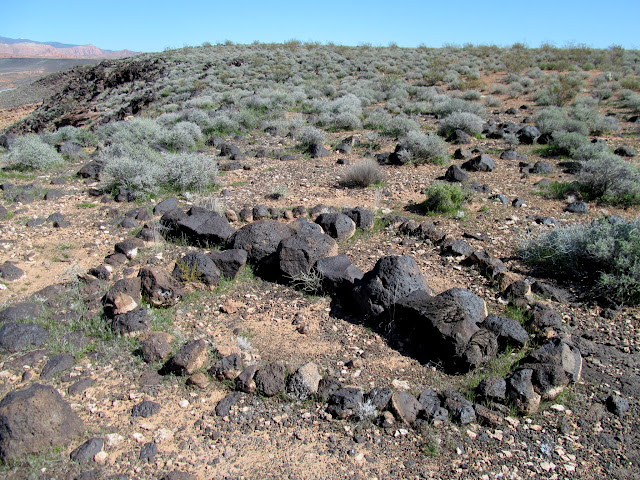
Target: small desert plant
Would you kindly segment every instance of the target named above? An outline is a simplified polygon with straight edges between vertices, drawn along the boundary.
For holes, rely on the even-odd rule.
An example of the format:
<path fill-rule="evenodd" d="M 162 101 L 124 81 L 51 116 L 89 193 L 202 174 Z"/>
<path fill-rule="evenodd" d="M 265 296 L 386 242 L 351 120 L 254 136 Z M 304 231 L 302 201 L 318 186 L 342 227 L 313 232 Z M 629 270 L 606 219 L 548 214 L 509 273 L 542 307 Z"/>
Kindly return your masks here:
<path fill-rule="evenodd" d="M 611 301 L 632 304 L 640 304 L 640 218 L 627 222 L 616 217 L 609 217 L 584 225 L 572 225 L 555 229 L 523 242 L 519 249 L 520 256 L 527 263 L 557 277 L 572 279 L 580 278 L 597 294 Z"/>
<path fill-rule="evenodd" d="M 322 293 L 323 289 L 323 277 L 316 269 L 312 269 L 308 271 L 302 271 L 299 273 L 294 275 L 288 279 L 292 287 L 305 293 L 311 295 L 316 295 Z"/>
<path fill-rule="evenodd" d="M 61 166 L 64 162 L 63 157 L 56 151 L 54 147 L 43 142 L 39 136 L 33 135 L 18 137 L 12 146 L 10 151 L 6 157 L 10 168 L 21 171 L 36 170 L 44 170 Z"/>
<path fill-rule="evenodd" d="M 394 137 L 406 135 L 411 131 L 420 131 L 420 126 L 418 123 L 411 119 L 401 115 L 396 116 L 392 116 L 386 112 L 379 110 L 375 110 L 368 118 L 366 122 L 367 128 L 372 128 L 380 131 L 384 135 Z"/>
<path fill-rule="evenodd" d="M 412 162 L 418 164 L 427 163 L 438 164 L 442 164 L 448 156 L 447 146 L 445 141 L 434 133 L 423 133 L 419 131 L 410 131 L 401 141 L 402 146 L 409 152 Z"/>
<path fill-rule="evenodd" d="M 606 153 L 606 145 L 603 143 L 592 143 L 589 138 L 576 132 L 554 132 L 550 143 L 551 153 L 560 156 L 567 156 L 574 159 L 581 160 L 590 160 L 600 156 Z"/>
<path fill-rule="evenodd" d="M 45 134 L 43 140 L 52 145 L 53 145 L 67 141 L 72 141 L 84 146 L 95 146 L 97 143 L 97 136 L 92 132 L 90 130 L 78 128 L 71 126 L 65 126 L 51 133 Z"/>
<path fill-rule="evenodd" d="M 375 160 L 369 159 L 366 159 L 359 161 L 348 168 L 343 179 L 342 179 L 341 184 L 347 187 L 359 187 L 363 188 L 383 181 L 384 176 L 380 166 Z"/>
<path fill-rule="evenodd" d="M 459 185 L 446 183 L 436 183 L 424 189 L 427 198 L 423 204 L 425 212 L 429 214 L 455 214 L 462 209 L 463 204 L 468 198 L 468 193 L 463 190 Z"/>
<path fill-rule="evenodd" d="M 165 179 L 166 172 L 158 162 L 152 160 L 145 156 L 124 155 L 112 157 L 107 163 L 104 170 L 107 185 L 107 189 L 112 191 L 119 190 L 126 190 L 131 192 L 135 196 L 141 197 L 150 193 L 156 192 L 161 184 Z"/>
<path fill-rule="evenodd" d="M 164 157 L 162 162 L 166 175 L 161 184 L 176 191 L 194 190 L 201 190 L 209 188 L 216 183 L 218 172 L 218 164 L 209 156 L 192 153 L 183 153 L 179 154 L 171 154 Z"/>
<path fill-rule="evenodd" d="M 557 106 L 561 107 L 571 102 L 576 97 L 583 83 L 581 79 L 573 75 L 559 75 L 550 82 L 547 86 L 542 89 L 535 95 L 534 99 L 538 105 L 551 106 Z"/>
<path fill-rule="evenodd" d="M 468 112 L 454 112 L 439 121 L 439 133 L 443 136 L 447 136 L 459 129 L 464 131 L 470 135 L 482 133 L 483 121 L 481 118 L 475 114 Z"/>
<path fill-rule="evenodd" d="M 640 174 L 638 168 L 614 155 L 606 154 L 590 160 L 585 163 L 578 176 L 577 183 L 585 197 L 605 203 L 620 205 L 635 205 L 640 204 Z"/>
<path fill-rule="evenodd" d="M 202 136 L 200 128 L 196 123 L 184 121 L 176 124 L 166 134 L 162 140 L 162 144 L 172 151 L 182 151 L 192 149 L 196 146 L 197 141 L 201 140 Z"/>
<path fill-rule="evenodd" d="M 502 103 L 500 99 L 491 95 L 487 95 L 484 100 L 485 105 L 488 107 L 493 107 L 491 108 L 499 107 L 503 104 Z"/>
<path fill-rule="evenodd" d="M 570 119 L 566 110 L 559 107 L 549 107 L 542 110 L 536 115 L 535 120 L 537 126 L 541 133 L 551 133 L 559 131 L 579 133 L 583 135 L 587 135 L 589 130 L 583 122 L 577 119 Z"/>
<path fill-rule="evenodd" d="M 325 132 L 321 130 L 314 127 L 305 127 L 300 133 L 297 138 L 300 143 L 301 147 L 306 147 L 317 144 L 325 144 L 327 137 Z"/>

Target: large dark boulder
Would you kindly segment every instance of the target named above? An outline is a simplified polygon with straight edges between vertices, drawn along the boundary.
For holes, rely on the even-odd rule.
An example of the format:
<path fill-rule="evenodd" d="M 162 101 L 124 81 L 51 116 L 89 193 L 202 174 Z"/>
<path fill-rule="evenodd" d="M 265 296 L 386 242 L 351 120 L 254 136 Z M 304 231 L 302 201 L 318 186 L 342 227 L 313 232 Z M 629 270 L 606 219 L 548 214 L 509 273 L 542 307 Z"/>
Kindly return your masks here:
<path fill-rule="evenodd" d="M 305 219 L 306 218 L 298 218 L 288 225 L 298 234 L 323 233 L 325 233 L 323 228 L 318 224 Z"/>
<path fill-rule="evenodd" d="M 145 267 L 140 269 L 138 276 L 141 282 L 141 288 L 142 296 L 155 307 L 169 307 L 177 304 L 184 295 L 184 288 L 181 282 L 172 276 L 167 271 L 154 267 Z"/>
<path fill-rule="evenodd" d="M 49 335 L 48 331 L 38 324 L 26 323 L 22 323 L 6 322 L 0 329 L 0 351 L 3 350 L 10 352 L 17 352 L 32 346 L 40 346 L 46 341 Z"/>
<path fill-rule="evenodd" d="M 184 239 L 190 244 L 202 246 L 207 246 L 224 245 L 231 236 L 235 233 L 235 229 L 230 225 L 226 217 L 214 212 L 202 209 L 194 210 L 192 214 L 177 221 L 176 235 Z"/>
<path fill-rule="evenodd" d="M 354 235 L 356 228 L 356 223 L 348 216 L 342 213 L 322 213 L 316 218 L 315 222 L 320 225 L 327 234 L 339 241 L 343 241 L 349 239 Z"/>
<path fill-rule="evenodd" d="M 541 397 L 535 390 L 532 381 L 533 371 L 530 369 L 520 369 L 510 375 L 506 379 L 506 395 L 508 400 L 522 413 L 526 415 L 530 415 L 535 414 L 538 410 L 540 405 Z"/>
<path fill-rule="evenodd" d="M 421 403 L 412 395 L 406 392 L 396 391 L 391 395 L 390 403 L 391 411 L 395 414 L 396 419 L 407 424 L 413 423 L 423 408 Z"/>
<path fill-rule="evenodd" d="M 462 168 L 468 171 L 473 171 L 492 172 L 497 167 L 494 161 L 488 154 L 482 154 L 469 160 L 461 165 Z"/>
<path fill-rule="evenodd" d="M 23 457 L 24 455 L 45 452 L 56 446 L 67 446 L 84 431 L 83 423 L 57 391 L 52 387 L 38 384 L 34 384 L 28 388 L 9 393 L 0 402 L 0 458 L 5 462 Z"/>
<path fill-rule="evenodd" d="M 39 303 L 31 302 L 22 302 L 7 307 L 0 311 L 0 323 L 9 322 L 16 322 L 24 320 L 32 320 L 44 312 L 44 308 Z"/>
<path fill-rule="evenodd" d="M 317 158 L 326 157 L 332 154 L 320 143 L 315 143 L 310 145 L 309 145 L 305 152 L 309 154 L 313 158 Z"/>
<path fill-rule="evenodd" d="M 206 254 L 199 252 L 190 252 L 182 258 L 176 261 L 172 275 L 181 282 L 201 282 L 208 286 L 216 286 L 220 283 L 221 273 L 214 261 Z"/>
<path fill-rule="evenodd" d="M 240 249 L 227 249 L 229 250 L 213 251 L 208 255 L 215 265 L 220 271 L 223 277 L 230 279 L 234 279 L 246 264 L 248 257 L 247 251 Z"/>
<path fill-rule="evenodd" d="M 232 160 L 243 160 L 244 156 L 242 152 L 238 146 L 233 144 L 227 143 L 222 143 L 220 146 L 220 156 L 225 156 Z"/>
<path fill-rule="evenodd" d="M 154 207 L 153 212 L 156 215 L 163 215 L 178 208 L 178 203 L 176 197 L 170 197 L 161 201 Z"/>
<path fill-rule="evenodd" d="M 465 311 L 467 315 L 467 318 L 477 324 L 483 321 L 488 314 L 486 302 L 469 290 L 460 288 L 452 288 L 441 293 L 437 296 L 439 297 L 456 301 Z"/>
<path fill-rule="evenodd" d="M 521 144 L 530 145 L 534 144 L 541 134 L 537 127 L 530 125 L 523 127 L 517 131 L 516 135 L 517 135 L 518 139 Z"/>
<path fill-rule="evenodd" d="M 474 251 L 464 262 L 463 264 L 477 267 L 484 276 L 490 279 L 495 279 L 499 274 L 507 272 L 508 270 L 506 266 L 499 258 L 491 257 L 486 252 Z"/>
<path fill-rule="evenodd" d="M 285 384 L 286 370 L 285 366 L 280 363 L 271 363 L 259 369 L 254 377 L 258 392 L 265 396 L 270 397 L 285 391 L 286 383 Z"/>
<path fill-rule="evenodd" d="M 367 231 L 373 229 L 374 225 L 374 213 L 370 210 L 365 209 L 361 207 L 357 207 L 352 209 L 346 209 L 342 212 L 355 222 L 357 228 Z"/>
<path fill-rule="evenodd" d="M 359 304 L 364 314 L 370 317 L 375 317 L 381 315 L 402 298 L 414 291 L 421 291 L 428 295 L 432 292 L 414 259 L 408 256 L 387 256 L 379 259 L 373 269 L 365 274 L 354 290 L 354 297 Z"/>
<path fill-rule="evenodd" d="M 119 315 L 115 315 L 111 323 L 112 330 L 117 334 L 124 334 L 149 330 L 151 326 L 151 322 L 146 309 L 138 309 Z"/>
<path fill-rule="evenodd" d="M 94 160 L 85 165 L 77 172 L 77 176 L 83 178 L 91 178 L 96 180 L 100 179 L 106 163 L 100 160 Z"/>
<path fill-rule="evenodd" d="M 268 274 L 269 267 L 273 266 L 274 256 L 281 241 L 293 235 L 293 230 L 285 224 L 272 220 L 262 220 L 246 225 L 240 229 L 233 235 L 229 241 L 229 247 L 235 249 L 244 249 L 247 253 L 249 263 L 258 267 L 258 273 Z"/>
<path fill-rule="evenodd" d="M 468 175 L 466 172 L 456 165 L 451 165 L 445 173 L 445 179 L 450 182 L 458 182 L 462 183 L 468 181 Z"/>
<path fill-rule="evenodd" d="M 315 269 L 322 279 L 323 290 L 332 297 L 337 296 L 342 299 L 351 297 L 352 292 L 355 282 L 361 279 L 364 274 L 359 268 L 355 266 L 347 256 L 343 255 L 337 255 L 320 259 L 316 262 Z"/>
<path fill-rule="evenodd" d="M 164 227 L 163 232 L 167 237 L 172 238 L 178 237 L 179 233 L 178 225 L 181 221 L 185 220 L 189 217 L 185 212 L 178 208 L 163 213 L 160 222 L 160 226 Z"/>
<path fill-rule="evenodd" d="M 495 335 L 477 326 L 477 316 L 472 314 L 472 310 L 450 296 L 431 296 L 427 292 L 417 290 L 402 298 L 395 305 L 395 321 L 397 328 L 412 340 L 412 346 L 421 360 L 425 361 L 429 360 L 439 362 L 448 370 L 466 371 L 494 358 L 497 350 L 497 343 Z"/>
<path fill-rule="evenodd" d="M 335 256 L 338 252 L 338 246 L 335 240 L 326 234 L 311 233 L 309 234 L 297 234 L 285 239 L 281 241 L 276 252 L 276 262 L 282 277 L 291 279 L 303 274 L 309 273 L 316 262 L 322 258 Z"/>
<path fill-rule="evenodd" d="M 345 419 L 358 413 L 361 411 L 364 400 L 364 393 L 360 388 L 350 387 L 346 387 L 337 391 L 330 396 L 327 408 L 327 412 L 331 414 L 334 418 Z"/>
<path fill-rule="evenodd" d="M 133 310 L 140 304 L 141 298 L 141 280 L 138 276 L 131 278 L 126 278 L 118 280 L 114 284 L 101 299 L 106 317 L 112 318 L 116 315 L 123 314 Z"/>
<path fill-rule="evenodd" d="M 502 349 L 508 346 L 519 348 L 523 347 L 527 342 L 529 337 L 527 332 L 519 322 L 513 319 L 492 314 L 493 315 L 488 315 L 480 325 L 482 327 L 493 332 L 497 335 L 499 343 Z"/>
<path fill-rule="evenodd" d="M 552 338 L 522 360 L 520 364 L 550 364 L 560 366 L 563 370 L 571 382 L 579 382 L 582 372 L 582 357 L 580 351 L 574 346 L 559 338 Z"/>

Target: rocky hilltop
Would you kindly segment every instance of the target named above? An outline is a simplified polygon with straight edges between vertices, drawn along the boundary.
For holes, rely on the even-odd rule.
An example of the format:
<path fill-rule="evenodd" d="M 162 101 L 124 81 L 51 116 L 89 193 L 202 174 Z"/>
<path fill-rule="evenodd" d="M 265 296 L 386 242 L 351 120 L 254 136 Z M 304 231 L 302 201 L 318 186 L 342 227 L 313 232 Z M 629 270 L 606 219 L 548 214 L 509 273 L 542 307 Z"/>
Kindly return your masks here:
<path fill-rule="evenodd" d="M 334 46 L 289 42 L 282 45 L 222 45 L 187 48 L 76 67 L 0 95 L 0 116 L 6 118 L 0 143 L 0 475 L 9 478 L 125 479 L 356 478 L 377 479 L 604 478 L 637 479 L 640 462 L 640 285 L 639 51 L 476 46 L 414 49 Z"/>

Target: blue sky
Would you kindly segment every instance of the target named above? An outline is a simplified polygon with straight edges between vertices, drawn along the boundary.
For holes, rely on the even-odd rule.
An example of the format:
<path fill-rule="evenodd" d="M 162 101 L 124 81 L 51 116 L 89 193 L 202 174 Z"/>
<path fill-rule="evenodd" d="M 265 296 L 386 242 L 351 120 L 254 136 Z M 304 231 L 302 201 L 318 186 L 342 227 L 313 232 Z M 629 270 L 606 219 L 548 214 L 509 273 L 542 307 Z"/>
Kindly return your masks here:
<path fill-rule="evenodd" d="M 549 0 L 498 2 L 476 0 L 436 1 L 399 0 L 393 2 L 374 0 L 326 0 L 321 2 L 232 0 L 218 1 L 185 0 L 181 2 L 121 0 L 102 2 L 68 0 L 26 1 L 10 0 L 4 5 L 0 25 L 0 36 L 76 44 L 92 44 L 111 50 L 159 51 L 169 48 L 200 45 L 205 41 L 216 43 L 230 40 L 236 43 L 267 42 L 281 42 L 293 39 L 351 45 L 367 43 L 377 46 L 394 42 L 401 46 L 419 46 L 437 47 L 447 44 L 494 44 L 504 47 L 519 42 L 534 48 L 546 42 L 560 47 L 572 43 L 601 48 L 618 45 L 628 48 L 640 48 L 640 0 L 577 1 Z"/>

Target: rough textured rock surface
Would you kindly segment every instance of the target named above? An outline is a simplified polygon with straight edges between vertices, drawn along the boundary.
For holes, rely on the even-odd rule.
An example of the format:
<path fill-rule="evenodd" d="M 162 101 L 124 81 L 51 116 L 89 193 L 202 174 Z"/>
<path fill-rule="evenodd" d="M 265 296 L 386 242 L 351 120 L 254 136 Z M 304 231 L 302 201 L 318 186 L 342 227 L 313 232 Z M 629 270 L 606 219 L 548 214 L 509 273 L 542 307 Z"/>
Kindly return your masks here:
<path fill-rule="evenodd" d="M 282 240 L 289 237 L 293 234 L 293 230 L 285 224 L 272 220 L 261 220 L 244 226 L 233 235 L 229 241 L 230 248 L 237 249 L 242 249 L 247 251 L 249 264 L 257 264 L 267 261 L 274 255 L 279 245 Z"/>
<path fill-rule="evenodd" d="M 423 291 L 414 291 L 397 302 L 395 309 L 396 326 L 410 338 L 421 359 L 440 362 L 448 368 L 456 370 L 467 370 L 487 361 L 495 356 L 497 345 L 494 335 L 478 326 L 475 317 L 455 299 L 447 296 L 432 296 Z"/>
<path fill-rule="evenodd" d="M 154 307 L 169 307 L 178 303 L 184 295 L 184 289 L 183 285 L 166 271 L 155 267 L 146 267 L 139 270 L 138 276 L 140 279 L 142 296 L 151 303 Z"/>
<path fill-rule="evenodd" d="M 338 241 L 343 241 L 349 239 L 355 234 L 356 228 L 356 223 L 348 216 L 342 213 L 322 213 L 316 218 L 315 222 L 321 226 L 326 233 Z"/>
<path fill-rule="evenodd" d="M 83 432 L 84 424 L 67 403 L 54 388 L 39 384 L 35 384 L 27 388 L 9 393 L 0 402 L 0 457 L 4 461 L 13 460 L 27 454 L 44 452 L 56 446 L 66 446 Z"/>
<path fill-rule="evenodd" d="M 175 266 L 172 275 L 181 282 L 200 282 L 211 287 L 219 285 L 222 274 L 212 258 L 201 252 L 191 252 L 180 259 L 176 260 Z"/>
<path fill-rule="evenodd" d="M 220 271 L 222 276 L 229 279 L 235 279 L 247 262 L 248 258 L 247 251 L 240 249 L 228 249 L 230 250 L 214 251 L 208 254 L 216 266 Z"/>
<path fill-rule="evenodd" d="M 372 270 L 364 274 L 363 278 L 358 282 L 354 290 L 354 297 L 358 302 L 364 314 L 373 317 L 383 314 L 388 308 L 410 293 L 416 291 L 422 291 L 429 295 L 431 290 L 414 259 L 408 256 L 388 256 L 380 258 Z"/>
<path fill-rule="evenodd" d="M 338 246 L 335 240 L 327 234 L 308 233 L 310 234 L 297 234 L 285 239 L 281 241 L 276 252 L 276 262 L 283 278 L 294 278 L 302 274 L 309 273 L 314 264 L 322 258 L 334 256 L 338 254 Z"/>
<path fill-rule="evenodd" d="M 322 283 L 324 291 L 332 296 L 336 296 L 343 299 L 347 298 L 351 298 L 352 291 L 356 281 L 361 280 L 364 274 L 359 268 L 355 266 L 347 256 L 343 255 L 337 255 L 320 259 L 316 262 L 315 269 L 322 278 Z"/>

